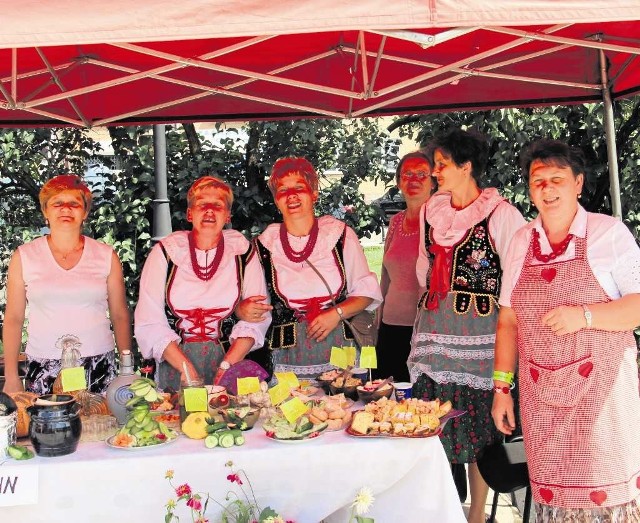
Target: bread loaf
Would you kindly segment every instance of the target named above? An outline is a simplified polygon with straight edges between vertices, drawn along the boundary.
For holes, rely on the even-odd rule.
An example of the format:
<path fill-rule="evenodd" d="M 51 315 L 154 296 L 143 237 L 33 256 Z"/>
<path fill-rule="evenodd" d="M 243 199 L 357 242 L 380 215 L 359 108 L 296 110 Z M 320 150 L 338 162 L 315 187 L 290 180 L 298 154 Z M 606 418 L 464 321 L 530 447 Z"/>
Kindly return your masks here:
<path fill-rule="evenodd" d="M 353 420 L 351 425 L 351 429 L 355 432 L 359 434 L 366 435 L 371 425 L 374 421 L 374 415 L 368 412 L 360 411 L 354 415 Z"/>

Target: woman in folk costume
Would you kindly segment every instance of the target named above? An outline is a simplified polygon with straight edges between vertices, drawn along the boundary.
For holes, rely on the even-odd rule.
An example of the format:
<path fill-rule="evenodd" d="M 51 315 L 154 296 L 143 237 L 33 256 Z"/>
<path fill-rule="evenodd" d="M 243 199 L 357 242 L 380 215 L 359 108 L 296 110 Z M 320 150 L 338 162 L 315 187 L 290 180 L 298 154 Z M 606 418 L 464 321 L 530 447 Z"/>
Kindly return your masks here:
<path fill-rule="evenodd" d="M 314 209 L 318 194 L 318 175 L 309 161 L 303 158 L 281 158 L 274 164 L 268 184 L 284 223 L 270 225 L 257 239 L 256 243 L 267 281 L 273 316 L 273 321 L 264 346 L 271 349 L 276 371 L 292 371 L 302 377 L 315 377 L 323 371 L 333 368 L 329 363 L 332 346 L 351 345 L 351 335 L 341 320 L 350 318 L 362 311 L 375 309 L 382 299 L 376 276 L 370 271 L 362 248 L 354 231 L 342 222 L 330 216 L 315 217 Z M 264 296 L 257 296 L 244 302 L 237 313 L 242 317 L 249 320 L 271 308 L 263 303 Z M 326 284 L 314 270 L 311 264 L 322 274 Z"/>
<path fill-rule="evenodd" d="M 505 377 L 514 372 L 518 356 L 521 419 L 537 522 L 640 523 L 640 436 L 640 397 L 638 389 L 637 349 L 632 330 L 640 324 L 640 251 L 632 235 L 622 222 L 610 216 L 586 212 L 578 201 L 584 183 L 585 161 L 582 152 L 555 140 L 541 140 L 532 144 L 523 155 L 522 166 L 528 176 L 531 199 L 539 211 L 538 218 L 516 233 L 506 259 L 496 344 L 495 369 Z M 515 429 L 515 422 L 509 380 L 497 379 L 492 416 L 498 429 L 508 435 Z"/>
<path fill-rule="evenodd" d="M 469 463 L 468 469 L 471 499 L 469 522 L 484 523 L 484 509 L 488 487 L 479 473 L 476 461 L 484 447 L 500 436 L 491 423 L 492 379 L 497 303 L 504 256 L 514 232 L 525 223 L 520 213 L 493 188 L 481 189 L 479 182 L 488 161 L 488 145 L 483 136 L 456 129 L 433 141 L 434 165 L 432 174 L 438 180 L 438 191 L 423 208 L 424 218 L 421 222 L 421 242 L 417 268 L 418 278 L 422 285 L 430 287 L 419 302 L 408 365 L 414 388 L 414 397 L 451 401 L 454 409 L 467 411 L 464 416 L 451 420 L 446 426 L 441 439 L 451 464 Z M 431 274 L 427 280 L 427 268 Z"/>
<path fill-rule="evenodd" d="M 188 191 L 187 220 L 192 223 L 192 231 L 176 231 L 154 246 L 146 261 L 141 278 L 139 298 L 135 313 L 135 335 L 144 358 L 153 358 L 160 363 L 157 375 L 159 385 L 177 390 L 181 382 L 202 378 L 205 384 L 216 383 L 231 365 L 243 359 L 250 350 L 261 346 L 272 316 L 267 312 L 259 323 L 238 322 L 233 313 L 240 300 L 256 294 L 264 294 L 266 289 L 262 270 L 248 240 L 238 231 L 223 228 L 229 223 L 233 196 L 231 188 L 219 178 L 205 176 L 197 180 Z"/>

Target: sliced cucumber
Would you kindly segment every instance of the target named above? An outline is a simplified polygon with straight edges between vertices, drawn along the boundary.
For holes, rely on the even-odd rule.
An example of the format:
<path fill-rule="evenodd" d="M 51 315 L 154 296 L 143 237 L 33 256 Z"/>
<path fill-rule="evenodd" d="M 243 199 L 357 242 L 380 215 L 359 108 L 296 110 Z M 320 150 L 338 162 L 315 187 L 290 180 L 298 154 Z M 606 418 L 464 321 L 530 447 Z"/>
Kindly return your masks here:
<path fill-rule="evenodd" d="M 217 447 L 219 443 L 219 439 L 217 435 L 215 434 L 210 434 L 205 438 L 204 442 L 206 447 L 209 448 L 213 448 Z"/>
<path fill-rule="evenodd" d="M 220 433 L 216 434 L 218 438 L 218 443 L 221 447 L 226 448 L 232 447 L 235 443 L 235 439 L 232 431 L 221 431 Z"/>
<path fill-rule="evenodd" d="M 240 446 L 244 444 L 245 443 L 245 439 L 244 436 L 240 435 L 235 437 L 234 440 L 235 445 Z"/>

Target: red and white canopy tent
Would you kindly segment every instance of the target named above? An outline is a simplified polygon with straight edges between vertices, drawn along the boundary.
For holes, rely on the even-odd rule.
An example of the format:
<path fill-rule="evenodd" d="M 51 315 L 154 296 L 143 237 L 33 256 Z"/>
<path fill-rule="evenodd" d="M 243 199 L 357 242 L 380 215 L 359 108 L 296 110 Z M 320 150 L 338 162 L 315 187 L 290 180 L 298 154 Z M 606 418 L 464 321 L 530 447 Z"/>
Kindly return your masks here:
<path fill-rule="evenodd" d="M 604 101 L 609 108 L 611 99 L 640 93 L 640 0 L 306 0 L 233 0 L 142 0 L 58 0 L 54 2 L 24 1 L 4 4 L 0 16 L 0 126 L 75 125 L 89 127 L 120 124 L 316 117 L 353 117 L 423 112 Z M 617 164 L 613 148 L 609 164 Z M 614 124 L 609 110 L 608 125 Z"/>

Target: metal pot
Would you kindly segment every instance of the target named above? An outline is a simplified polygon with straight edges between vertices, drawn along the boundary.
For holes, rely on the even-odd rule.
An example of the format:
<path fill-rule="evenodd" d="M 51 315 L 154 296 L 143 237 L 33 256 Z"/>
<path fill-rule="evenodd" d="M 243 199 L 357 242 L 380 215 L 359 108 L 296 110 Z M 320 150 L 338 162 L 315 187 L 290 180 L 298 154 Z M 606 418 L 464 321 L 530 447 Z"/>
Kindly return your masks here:
<path fill-rule="evenodd" d="M 81 408 L 71 395 L 50 394 L 42 396 L 36 400 L 35 404 L 26 409 L 30 416 L 29 435 L 35 451 L 40 456 L 49 457 L 66 455 L 75 452 L 80 438 L 82 429 L 79 413 Z"/>

